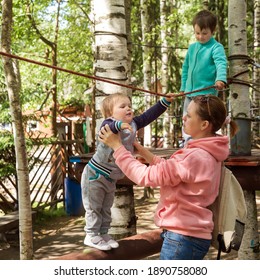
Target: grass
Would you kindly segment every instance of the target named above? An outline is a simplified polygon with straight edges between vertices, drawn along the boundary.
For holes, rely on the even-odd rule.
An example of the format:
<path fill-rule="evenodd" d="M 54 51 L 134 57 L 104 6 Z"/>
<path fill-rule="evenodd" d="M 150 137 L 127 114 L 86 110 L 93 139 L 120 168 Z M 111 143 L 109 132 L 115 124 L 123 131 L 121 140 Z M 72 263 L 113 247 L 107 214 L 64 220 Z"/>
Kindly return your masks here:
<path fill-rule="evenodd" d="M 50 219 L 55 218 L 61 217 L 63 216 L 67 216 L 67 214 L 64 208 L 64 206 L 62 202 L 60 203 L 58 203 L 56 208 L 54 209 L 49 207 L 44 209 L 44 210 L 38 212 L 37 214 L 36 223 L 40 223 L 50 221 Z"/>

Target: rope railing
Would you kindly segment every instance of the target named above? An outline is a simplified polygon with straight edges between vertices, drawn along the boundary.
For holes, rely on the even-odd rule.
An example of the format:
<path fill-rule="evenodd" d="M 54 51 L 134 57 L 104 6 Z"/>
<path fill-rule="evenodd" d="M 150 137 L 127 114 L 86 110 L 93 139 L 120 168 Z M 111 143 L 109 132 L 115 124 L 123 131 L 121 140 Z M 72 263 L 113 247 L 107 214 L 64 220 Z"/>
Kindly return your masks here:
<path fill-rule="evenodd" d="M 123 84 L 113 81 L 109 79 L 106 79 L 82 73 L 56 66 L 41 62 L 23 57 L 16 55 L 0 51 L 0 55 L 7 57 L 16 59 L 30 63 L 57 70 L 71 74 L 103 82 L 127 88 L 137 91 L 139 91 L 159 96 L 167 97 L 167 94 L 160 93 L 136 87 L 129 85 Z M 179 97 L 187 95 L 192 93 L 204 91 L 213 88 L 215 88 L 215 84 L 211 86 L 205 87 L 203 88 L 188 92 L 176 94 L 175 97 Z"/>
<path fill-rule="evenodd" d="M 119 83 L 107 78 L 107 79 L 78 72 L 57 66 L 52 65 L 38 61 L 30 59 L 16 55 L 0 51 L 0 55 L 7 57 L 16 59 L 30 63 L 53 69 L 75 75 L 87 78 L 94 80 L 112 84 L 118 86 L 128 88 L 132 90 L 147 93 L 154 95 L 160 96 L 167 97 L 167 94 L 159 93 L 154 91 L 148 90 L 142 88 L 136 87 L 130 85 Z M 253 88 L 255 91 L 259 91 L 253 86 L 260 86 L 258 85 L 260 84 L 241 80 L 236 77 L 244 73 L 238 73 L 232 77 L 228 78 L 227 85 L 234 84 L 239 84 L 246 85 Z M 195 93 L 205 91 L 212 88 L 216 88 L 215 85 L 211 85 L 206 87 L 191 91 L 182 93 L 175 94 L 175 98 Z M 229 60 L 242 58 L 239 56 L 232 57 L 230 55 Z M 249 56 L 243 57 L 245 56 L 242 57 L 250 61 L 252 61 L 247 57 Z M 227 86 L 227 88 L 222 90 L 222 91 L 226 91 L 230 89 Z M 257 67 L 259 67 L 259 64 L 257 64 Z"/>

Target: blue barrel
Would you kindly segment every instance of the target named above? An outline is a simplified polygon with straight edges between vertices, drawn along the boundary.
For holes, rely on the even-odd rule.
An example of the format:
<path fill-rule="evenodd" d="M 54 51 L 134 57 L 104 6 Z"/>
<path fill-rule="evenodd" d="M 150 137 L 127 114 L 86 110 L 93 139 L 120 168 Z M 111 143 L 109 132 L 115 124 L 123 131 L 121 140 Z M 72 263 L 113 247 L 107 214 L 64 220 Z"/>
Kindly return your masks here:
<path fill-rule="evenodd" d="M 68 215 L 73 216 L 80 216 L 84 215 L 85 212 L 82 201 L 81 188 L 81 186 L 79 182 L 74 178 L 66 177 L 64 181 L 65 187 L 65 210 Z"/>
<path fill-rule="evenodd" d="M 251 120 L 250 118 L 242 117 L 235 117 L 234 119 L 237 124 L 238 128 L 239 129 L 237 134 L 232 138 L 231 139 L 231 155 L 240 156 L 250 156 L 251 154 Z"/>

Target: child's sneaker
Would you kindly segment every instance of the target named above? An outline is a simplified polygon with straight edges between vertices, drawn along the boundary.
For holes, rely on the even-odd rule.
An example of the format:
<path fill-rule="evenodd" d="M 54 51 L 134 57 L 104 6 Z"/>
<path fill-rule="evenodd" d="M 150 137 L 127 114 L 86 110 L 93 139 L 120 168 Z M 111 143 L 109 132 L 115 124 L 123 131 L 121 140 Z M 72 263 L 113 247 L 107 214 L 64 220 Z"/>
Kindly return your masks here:
<path fill-rule="evenodd" d="M 108 234 L 103 234 L 105 235 L 101 235 L 103 239 L 107 244 L 111 246 L 111 248 L 117 248 L 119 247 L 119 243 L 112 239 L 112 237 Z"/>
<path fill-rule="evenodd" d="M 85 239 L 84 240 L 84 244 L 88 246 L 96 248 L 100 250 L 105 250 L 103 251 L 110 250 L 112 247 L 100 236 L 92 236 L 86 235 Z"/>

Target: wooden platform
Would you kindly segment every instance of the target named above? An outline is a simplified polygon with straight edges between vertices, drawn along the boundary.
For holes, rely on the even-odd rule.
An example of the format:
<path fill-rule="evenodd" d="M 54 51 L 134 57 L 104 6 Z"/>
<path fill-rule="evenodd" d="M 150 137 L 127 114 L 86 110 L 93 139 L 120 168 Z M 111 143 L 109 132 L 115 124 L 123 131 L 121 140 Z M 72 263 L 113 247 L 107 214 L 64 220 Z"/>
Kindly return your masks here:
<path fill-rule="evenodd" d="M 19 212 L 17 211 L 15 211 L 13 212 L 0 217 L 0 233 L 4 233 L 19 227 Z M 36 211 L 32 211 L 32 219 L 34 220 L 36 217 L 37 212 Z"/>
<path fill-rule="evenodd" d="M 225 161 L 225 165 L 233 172 L 236 178 L 237 178 L 243 189 L 248 190 L 260 190 L 260 149 L 252 149 L 250 156 L 234 156 L 230 155 Z M 75 162 L 75 175 L 76 179 L 80 182 L 82 172 L 85 165 L 86 165 L 93 155 L 93 153 L 89 153 L 87 154 L 83 154 L 79 156 L 75 156 L 70 158 L 70 162 Z M 159 148 L 155 149 L 149 149 L 154 154 L 164 158 L 168 158 L 179 149 L 167 148 Z M 133 183 L 126 177 L 119 181 L 118 180 L 118 184 L 127 185 L 133 185 Z M 142 158 L 139 158 L 137 154 L 136 156 L 141 162 L 145 163 Z"/>
<path fill-rule="evenodd" d="M 229 166 L 260 166 L 260 149 L 253 149 L 250 156 L 236 156 L 230 155 L 225 162 L 226 165 Z"/>
<path fill-rule="evenodd" d="M 229 155 L 229 156 L 225 162 L 229 165 L 239 165 L 252 166 L 256 166 L 260 165 L 260 149 L 253 149 L 250 156 L 235 156 Z M 179 149 L 169 148 L 158 148 L 156 149 L 149 149 L 153 154 L 166 158 L 170 157 L 173 153 L 177 151 Z M 86 163 L 90 160 L 94 153 L 89 153 L 85 154 L 82 154 L 78 156 L 74 156 L 70 157 L 70 162 L 81 163 Z"/>

